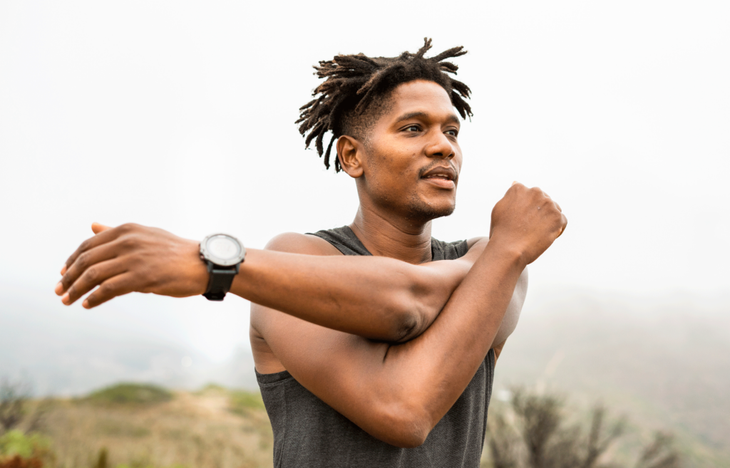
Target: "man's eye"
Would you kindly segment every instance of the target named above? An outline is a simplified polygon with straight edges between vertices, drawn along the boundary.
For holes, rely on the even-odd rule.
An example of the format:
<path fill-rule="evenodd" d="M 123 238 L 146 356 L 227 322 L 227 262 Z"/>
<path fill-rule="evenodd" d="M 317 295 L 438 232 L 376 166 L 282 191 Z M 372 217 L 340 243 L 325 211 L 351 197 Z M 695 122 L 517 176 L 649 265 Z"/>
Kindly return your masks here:
<path fill-rule="evenodd" d="M 452 130 L 446 130 L 448 131 L 444 132 L 455 137 L 459 136 L 458 135 L 458 130 L 454 129 L 450 129 Z"/>
<path fill-rule="evenodd" d="M 410 125 L 404 128 L 404 130 L 408 132 L 416 132 L 420 131 L 420 127 L 417 125 Z"/>

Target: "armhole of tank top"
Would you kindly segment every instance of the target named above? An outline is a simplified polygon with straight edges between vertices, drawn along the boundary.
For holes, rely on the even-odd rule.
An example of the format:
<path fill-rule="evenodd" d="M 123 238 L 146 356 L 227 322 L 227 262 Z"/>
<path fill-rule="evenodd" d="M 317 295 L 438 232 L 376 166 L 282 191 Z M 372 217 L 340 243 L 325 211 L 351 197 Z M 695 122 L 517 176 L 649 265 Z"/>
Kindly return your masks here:
<path fill-rule="evenodd" d="M 278 385 L 283 383 L 293 378 L 290 373 L 286 370 L 274 373 L 268 374 L 263 374 L 259 373 L 256 369 L 254 369 L 256 378 L 259 386 L 264 387 L 270 387 Z"/>

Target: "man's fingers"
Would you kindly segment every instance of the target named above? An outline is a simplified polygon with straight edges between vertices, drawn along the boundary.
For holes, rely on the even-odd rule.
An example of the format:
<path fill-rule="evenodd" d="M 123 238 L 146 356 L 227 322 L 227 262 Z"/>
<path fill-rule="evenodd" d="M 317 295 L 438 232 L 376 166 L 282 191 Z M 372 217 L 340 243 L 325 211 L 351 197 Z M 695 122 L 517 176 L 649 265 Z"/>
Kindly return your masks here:
<path fill-rule="evenodd" d="M 119 249 L 118 242 L 109 242 L 98 246 L 90 250 L 85 251 L 79 254 L 71 265 L 67 268 L 65 273 L 55 288 L 56 295 L 60 295 L 67 291 L 84 273 L 87 269 L 92 268 L 99 263 L 113 258 L 119 256 Z"/>
<path fill-rule="evenodd" d="M 87 309 L 95 307 L 116 297 L 130 293 L 134 291 L 133 282 L 133 275 L 130 273 L 123 273 L 123 274 L 115 276 L 101 283 L 99 287 L 83 301 L 82 306 Z"/>
<path fill-rule="evenodd" d="M 65 275 L 68 270 L 68 268 L 79 253 L 78 249 L 64 264 L 60 272 L 61 275 Z M 99 223 L 94 222 L 91 227 L 95 235 L 112 228 L 108 226 L 103 225 Z M 84 243 L 81 244 L 84 246 Z"/>
<path fill-rule="evenodd" d="M 65 270 L 62 269 L 63 275 L 71 268 L 78 257 L 83 253 L 103 244 L 109 243 L 121 235 L 135 229 L 136 225 L 130 224 L 125 224 L 112 229 L 97 223 L 92 224 L 92 231 L 97 224 L 100 228 L 99 231 L 95 236 L 83 241 L 77 249 L 68 259 L 64 264 Z"/>
<path fill-rule="evenodd" d="M 98 285 L 100 285 L 114 277 L 126 272 L 126 268 L 122 262 L 115 258 L 104 261 L 95 264 L 86 269 L 81 275 L 68 289 L 62 298 L 62 302 L 68 306 L 90 291 Z"/>
<path fill-rule="evenodd" d="M 111 229 L 111 227 L 100 224 L 101 223 L 94 222 L 91 227 L 94 234 L 98 234 L 109 229 Z"/>
<path fill-rule="evenodd" d="M 560 237 L 565 230 L 566 226 L 567 228 L 567 222 L 568 224 L 567 217 L 561 212 L 561 226 L 559 230 L 558 237 Z"/>

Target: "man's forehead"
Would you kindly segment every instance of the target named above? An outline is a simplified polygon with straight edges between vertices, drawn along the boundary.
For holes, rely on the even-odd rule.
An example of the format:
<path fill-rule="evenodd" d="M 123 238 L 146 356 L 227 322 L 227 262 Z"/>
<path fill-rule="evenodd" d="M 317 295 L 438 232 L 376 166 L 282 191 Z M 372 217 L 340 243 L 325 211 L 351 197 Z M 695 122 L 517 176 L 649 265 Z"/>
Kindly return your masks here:
<path fill-rule="evenodd" d="M 454 123 L 460 125 L 461 121 L 455 112 L 439 112 L 432 109 L 427 110 L 418 110 L 404 113 L 394 118 L 395 121 L 398 122 L 413 119 L 421 119 L 428 120 L 435 119 L 442 120 L 448 123 Z"/>
<path fill-rule="evenodd" d="M 398 85 L 389 96 L 391 101 L 387 115 L 390 121 L 398 121 L 413 118 L 438 118 L 459 123 L 460 121 L 449 96 L 444 88 L 438 84 L 430 81 L 418 80 Z"/>

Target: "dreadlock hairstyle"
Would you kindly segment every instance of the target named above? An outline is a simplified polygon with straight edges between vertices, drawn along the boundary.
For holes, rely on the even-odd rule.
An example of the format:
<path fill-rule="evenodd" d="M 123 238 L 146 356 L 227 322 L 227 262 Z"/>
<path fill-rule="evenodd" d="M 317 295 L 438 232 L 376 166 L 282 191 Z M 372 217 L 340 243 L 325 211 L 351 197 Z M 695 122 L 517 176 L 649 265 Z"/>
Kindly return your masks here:
<path fill-rule="evenodd" d="M 435 82 L 444 88 L 462 118 L 472 117 L 471 106 L 463 99 L 469 97 L 471 91 L 467 85 L 451 77 L 448 73 L 455 75 L 459 66 L 443 60 L 467 54 L 462 46 L 452 48 L 430 58 L 424 58 L 425 53 L 432 47 L 430 38 L 424 38 L 424 45 L 416 53 L 404 52 L 399 57 L 368 57 L 361 53 L 353 55 L 338 55 L 329 61 L 320 61 L 319 66 L 315 66 L 315 75 L 326 80 L 313 91 L 314 99 L 300 108 L 300 117 L 296 122 L 302 135 L 306 134 L 305 145 L 308 149 L 313 139 L 320 158 L 324 154 L 325 168 L 330 168 L 330 154 L 334 141 L 342 135 L 348 134 L 360 138 L 355 133 L 362 131 L 362 127 L 370 124 L 364 120 L 380 117 L 367 114 L 383 112 L 384 106 L 379 98 L 387 97 L 390 92 L 400 84 L 420 79 Z M 324 135 L 329 131 L 333 134 L 325 152 L 323 146 Z M 335 172 L 341 171 L 339 159 L 335 157 Z"/>

